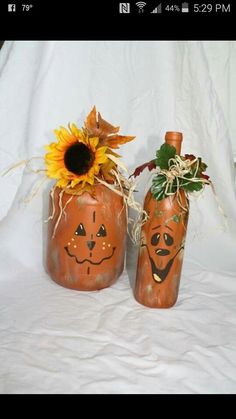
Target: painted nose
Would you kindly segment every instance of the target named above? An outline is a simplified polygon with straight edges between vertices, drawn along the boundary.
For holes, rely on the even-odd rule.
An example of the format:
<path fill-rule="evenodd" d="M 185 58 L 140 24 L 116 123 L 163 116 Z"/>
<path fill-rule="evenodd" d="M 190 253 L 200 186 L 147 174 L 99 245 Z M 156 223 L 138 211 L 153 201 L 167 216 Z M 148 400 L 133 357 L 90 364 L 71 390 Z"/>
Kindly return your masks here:
<path fill-rule="evenodd" d="M 89 249 L 89 250 L 93 250 L 93 249 L 95 245 L 95 241 L 87 241 L 87 245 Z"/>

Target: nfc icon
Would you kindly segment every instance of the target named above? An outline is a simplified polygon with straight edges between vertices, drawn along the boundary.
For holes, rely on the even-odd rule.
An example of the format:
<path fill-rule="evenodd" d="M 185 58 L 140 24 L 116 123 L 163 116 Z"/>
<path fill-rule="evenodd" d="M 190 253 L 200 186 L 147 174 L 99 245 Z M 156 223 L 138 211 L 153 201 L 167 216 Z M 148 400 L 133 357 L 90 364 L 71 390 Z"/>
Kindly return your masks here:
<path fill-rule="evenodd" d="M 119 3 L 119 13 L 130 13 L 130 3 Z"/>
<path fill-rule="evenodd" d="M 8 4 L 8 12 L 16 12 L 16 4 Z"/>

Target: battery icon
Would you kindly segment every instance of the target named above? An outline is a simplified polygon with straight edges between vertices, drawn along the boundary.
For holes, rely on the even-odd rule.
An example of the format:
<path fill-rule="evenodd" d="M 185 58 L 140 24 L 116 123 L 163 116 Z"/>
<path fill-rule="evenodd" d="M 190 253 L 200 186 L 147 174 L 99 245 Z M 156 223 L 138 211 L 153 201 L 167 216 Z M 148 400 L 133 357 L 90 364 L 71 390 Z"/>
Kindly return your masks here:
<path fill-rule="evenodd" d="M 182 2 L 182 7 L 181 11 L 184 13 L 190 12 L 189 11 L 189 4 L 185 2 L 183 4 Z"/>

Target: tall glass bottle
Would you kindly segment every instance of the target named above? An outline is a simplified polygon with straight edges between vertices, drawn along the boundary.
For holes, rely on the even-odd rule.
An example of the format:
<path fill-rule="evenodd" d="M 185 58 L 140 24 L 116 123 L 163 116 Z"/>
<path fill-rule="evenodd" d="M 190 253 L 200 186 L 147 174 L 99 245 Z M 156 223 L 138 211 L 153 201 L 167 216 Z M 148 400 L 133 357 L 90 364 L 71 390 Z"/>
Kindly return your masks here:
<path fill-rule="evenodd" d="M 141 240 L 138 259 L 135 289 L 134 294 L 137 301 L 146 306 L 154 308 L 168 308 L 174 305 L 177 300 L 183 259 L 184 246 L 188 217 L 188 201 L 183 190 L 179 190 L 179 197 L 177 194 L 169 196 L 159 201 L 154 198 L 150 190 L 145 197 L 144 208 L 148 214 L 149 218 L 142 228 L 141 235 Z M 180 155 L 182 139 L 182 133 L 176 132 L 167 132 L 165 136 L 165 142 L 175 147 L 176 154 Z"/>

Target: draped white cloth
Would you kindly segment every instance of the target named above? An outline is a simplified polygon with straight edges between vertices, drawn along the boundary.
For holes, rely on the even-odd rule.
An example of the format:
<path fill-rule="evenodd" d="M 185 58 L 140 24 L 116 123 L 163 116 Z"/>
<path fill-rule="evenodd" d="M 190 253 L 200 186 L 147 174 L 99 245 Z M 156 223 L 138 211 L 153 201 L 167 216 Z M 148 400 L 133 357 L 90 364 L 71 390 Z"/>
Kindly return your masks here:
<path fill-rule="evenodd" d="M 123 146 L 121 150 L 123 160 L 130 170 L 153 157 L 162 143 L 166 131 L 181 131 L 184 136 L 182 152 L 202 156 L 215 187 L 216 196 L 208 186 L 198 199 L 191 199 L 189 224 L 179 298 L 175 307 L 167 310 L 154 310 L 143 307 L 134 300 L 132 291 L 136 267 L 136 249 L 128 243 L 126 269 L 115 285 L 99 292 L 78 292 L 64 289 L 51 281 L 44 269 L 45 221 L 47 214 L 49 183 L 44 185 L 29 203 L 23 202 L 30 194 L 35 183 L 42 181 L 40 176 L 19 167 L 0 178 L 1 195 L 0 220 L 0 393 L 203 393 L 236 392 L 236 296 L 236 205 L 234 159 L 236 155 L 236 88 L 236 42 L 76 42 L 5 42 L 0 54 L 0 174 L 18 161 L 45 154 L 44 145 L 54 140 L 53 129 L 72 121 L 81 125 L 94 104 L 105 119 L 121 127 L 121 135 L 136 135 L 136 140 Z M 144 174 L 138 188 L 137 200 L 143 200 L 149 174 Z"/>

